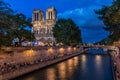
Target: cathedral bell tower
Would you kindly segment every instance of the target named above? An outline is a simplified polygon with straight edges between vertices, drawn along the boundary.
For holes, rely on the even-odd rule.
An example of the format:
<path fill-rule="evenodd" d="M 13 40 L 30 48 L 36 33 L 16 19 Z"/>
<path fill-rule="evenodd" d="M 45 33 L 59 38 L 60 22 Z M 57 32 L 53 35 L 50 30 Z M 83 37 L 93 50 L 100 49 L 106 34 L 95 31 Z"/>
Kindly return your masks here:
<path fill-rule="evenodd" d="M 32 17 L 32 22 L 33 26 L 32 31 L 33 32 L 35 37 L 37 41 L 40 41 L 46 43 L 54 43 L 55 41 L 55 37 L 54 39 L 52 30 L 56 23 L 57 17 L 57 12 L 55 8 L 53 7 L 51 7 L 47 9 L 46 12 L 46 21 L 44 18 L 44 12 L 42 10 L 36 9 L 38 10 L 33 10 Z"/>

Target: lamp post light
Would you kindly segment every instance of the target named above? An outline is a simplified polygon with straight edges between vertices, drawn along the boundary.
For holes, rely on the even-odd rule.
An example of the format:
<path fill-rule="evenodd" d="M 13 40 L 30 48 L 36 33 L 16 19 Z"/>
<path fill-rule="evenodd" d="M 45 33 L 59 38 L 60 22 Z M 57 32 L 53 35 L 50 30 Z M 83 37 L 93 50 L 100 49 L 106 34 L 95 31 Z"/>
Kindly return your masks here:
<path fill-rule="evenodd" d="M 67 49 L 68 54 L 71 54 L 72 53 L 72 49 L 73 48 L 69 47 Z"/>
<path fill-rule="evenodd" d="M 60 54 L 58 55 L 63 56 L 65 52 L 65 49 L 64 48 L 60 48 L 59 51 Z"/>
<path fill-rule="evenodd" d="M 78 51 L 77 50 L 76 47 L 73 48 L 74 52 Z"/>

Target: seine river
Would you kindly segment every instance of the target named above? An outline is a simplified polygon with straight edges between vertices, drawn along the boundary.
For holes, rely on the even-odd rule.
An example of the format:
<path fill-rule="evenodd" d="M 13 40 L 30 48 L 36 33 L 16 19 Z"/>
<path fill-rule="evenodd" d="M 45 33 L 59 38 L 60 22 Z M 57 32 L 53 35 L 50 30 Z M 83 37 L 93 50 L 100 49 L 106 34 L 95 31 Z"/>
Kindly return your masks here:
<path fill-rule="evenodd" d="M 110 60 L 110 56 L 108 55 L 94 55 L 86 54 L 82 54 L 78 56 L 77 56 L 62 62 L 55 64 L 39 70 L 33 72 L 19 77 L 13 80 L 113 80 L 112 69 L 111 63 Z"/>

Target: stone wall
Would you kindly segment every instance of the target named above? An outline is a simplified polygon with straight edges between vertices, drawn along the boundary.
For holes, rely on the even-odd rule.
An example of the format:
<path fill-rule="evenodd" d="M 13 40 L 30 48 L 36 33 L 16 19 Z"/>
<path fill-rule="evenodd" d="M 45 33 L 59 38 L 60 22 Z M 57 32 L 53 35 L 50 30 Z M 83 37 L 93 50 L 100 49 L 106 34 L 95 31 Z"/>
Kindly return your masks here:
<path fill-rule="evenodd" d="M 115 74 L 115 76 L 116 80 L 120 80 L 120 56 L 119 58 L 120 53 L 116 52 L 118 51 L 113 51 L 111 54 L 113 63 L 113 67 Z"/>
<path fill-rule="evenodd" d="M 17 52 L 17 51 L 15 52 L 11 55 L 6 55 L 3 57 L 7 57 L 3 59 L 4 64 L 5 63 L 8 63 L 14 65 L 25 63 L 30 63 L 30 65 L 29 66 L 21 67 L 13 71 L 8 72 L 0 75 L 0 80 L 6 80 L 14 78 L 22 75 L 33 71 L 44 67 L 50 65 L 64 60 L 74 56 L 78 55 L 84 51 L 79 49 L 81 48 L 64 47 L 66 48 L 60 47 L 62 48 L 49 48 L 38 50 L 31 50 L 33 49 L 23 51 L 21 52 Z M 35 60 L 36 61 L 39 60 L 43 60 L 40 62 L 38 62 L 34 64 Z M 53 56 L 57 58 L 51 59 L 50 59 L 52 56 L 53 58 Z"/>

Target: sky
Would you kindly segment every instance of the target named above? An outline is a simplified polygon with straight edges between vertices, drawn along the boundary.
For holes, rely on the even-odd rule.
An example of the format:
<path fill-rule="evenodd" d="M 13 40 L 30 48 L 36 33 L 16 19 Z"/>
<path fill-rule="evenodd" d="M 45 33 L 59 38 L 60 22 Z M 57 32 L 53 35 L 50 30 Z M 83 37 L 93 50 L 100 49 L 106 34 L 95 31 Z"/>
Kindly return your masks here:
<path fill-rule="evenodd" d="M 58 19 L 63 18 L 71 18 L 77 25 L 81 29 L 82 37 L 83 42 L 88 43 L 92 43 L 97 42 L 103 39 L 109 35 L 109 32 L 108 32 L 104 30 L 103 29 L 104 25 L 97 17 L 97 16 L 94 11 L 95 10 L 101 9 L 103 5 L 109 6 L 110 5 L 111 5 L 113 0 L 3 0 L 6 2 L 10 4 L 12 9 L 15 10 L 16 10 L 21 13 L 25 14 L 26 16 L 31 18 L 32 16 L 32 11 L 35 9 L 40 9 L 44 11 L 44 13 L 46 13 L 46 9 L 52 6 L 54 6 L 55 7 L 57 11 L 57 15 Z"/>

